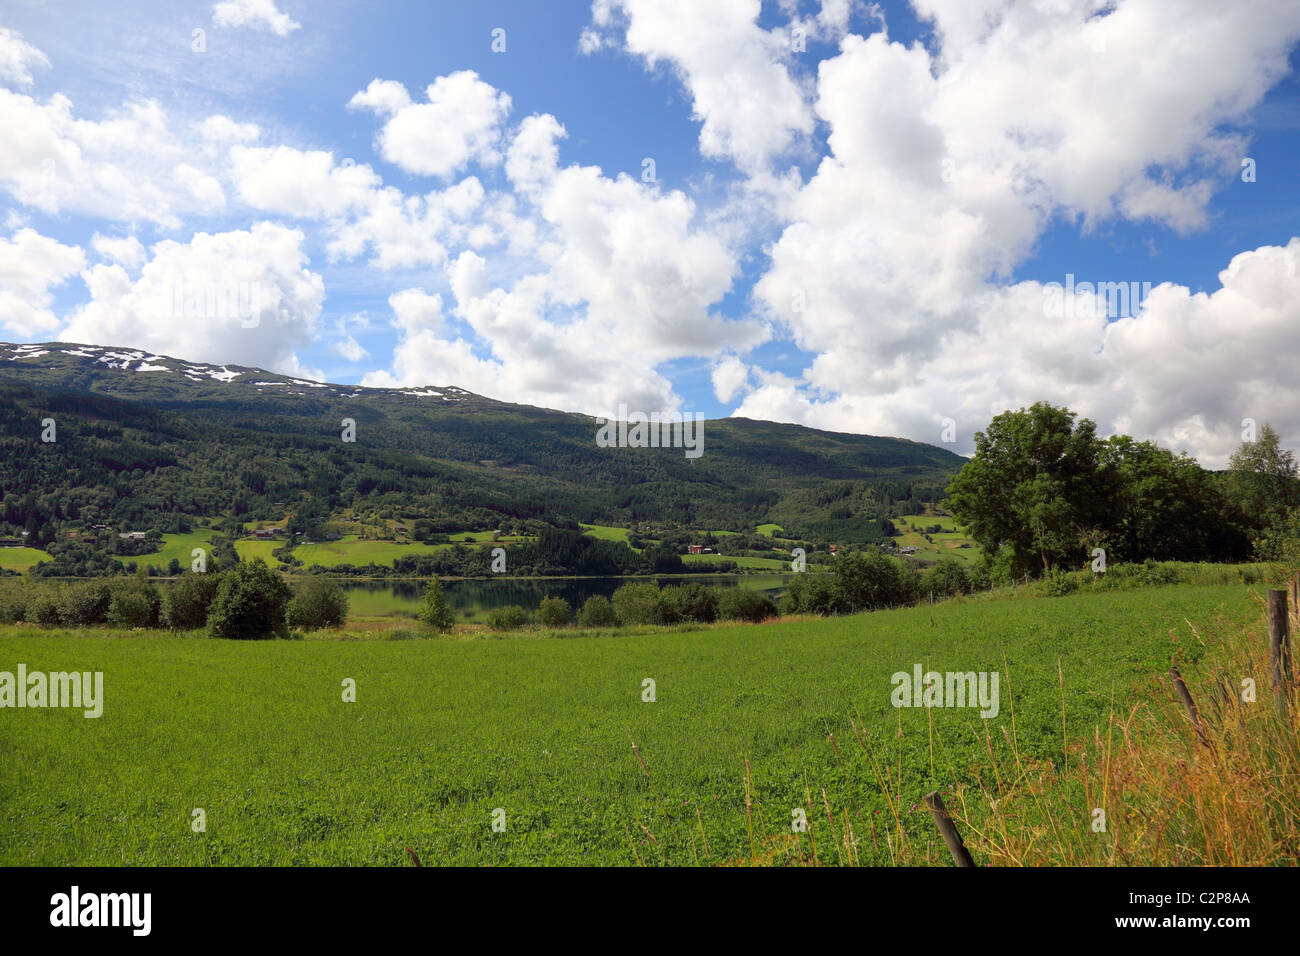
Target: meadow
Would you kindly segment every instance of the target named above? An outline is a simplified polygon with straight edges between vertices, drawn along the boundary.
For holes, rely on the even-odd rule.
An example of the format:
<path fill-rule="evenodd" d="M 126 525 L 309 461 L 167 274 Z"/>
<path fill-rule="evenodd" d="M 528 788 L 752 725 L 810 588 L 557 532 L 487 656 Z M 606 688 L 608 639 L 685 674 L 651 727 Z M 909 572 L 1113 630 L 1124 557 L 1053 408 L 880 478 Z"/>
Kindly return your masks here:
<path fill-rule="evenodd" d="M 778 862 L 812 851 L 821 863 L 946 863 L 920 798 L 931 789 L 976 786 L 1001 768 L 1062 761 L 1067 739 L 1091 734 L 1177 656 L 1189 675 L 1208 651 L 1196 634 L 1259 626 L 1258 592 L 1238 584 L 1178 586 L 1009 601 L 961 601 L 840 618 L 788 619 L 764 624 L 459 636 L 425 640 L 314 640 L 244 643 L 157 632 L 44 632 L 23 625 L 0 628 L 0 669 L 104 671 L 105 704 L 98 720 L 67 710 L 0 710 L 0 864 L 16 864 L 407 864 L 406 846 L 436 864 L 695 864 Z M 987 721 L 974 709 L 894 708 L 892 673 L 926 670 L 1001 672 L 1000 713 Z M 791 835 L 796 809 L 807 814 L 809 833 Z M 341 699 L 345 678 L 355 680 L 356 702 Z M 206 813 L 206 831 L 191 830 L 192 813 Z M 497 809 L 504 811 L 505 832 L 491 829 Z"/>
<path fill-rule="evenodd" d="M 0 570 L 23 572 L 41 561 L 50 561 L 50 555 L 41 549 L 22 547 L 14 547 L 12 548 L 0 548 Z"/>

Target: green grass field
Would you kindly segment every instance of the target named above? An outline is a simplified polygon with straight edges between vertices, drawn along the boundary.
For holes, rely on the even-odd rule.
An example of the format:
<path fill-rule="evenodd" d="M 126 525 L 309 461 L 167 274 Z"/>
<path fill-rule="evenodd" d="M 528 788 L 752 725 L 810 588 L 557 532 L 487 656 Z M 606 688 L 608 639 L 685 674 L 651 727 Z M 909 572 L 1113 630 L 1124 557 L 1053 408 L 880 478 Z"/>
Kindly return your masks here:
<path fill-rule="evenodd" d="M 611 526 L 580 524 L 584 533 L 600 539 L 626 543 L 628 539 L 628 528 Z"/>
<path fill-rule="evenodd" d="M 51 560 L 51 556 L 43 550 L 24 547 L 0 548 L 0 569 L 17 571 L 22 572 L 42 561 Z"/>
<path fill-rule="evenodd" d="M 204 529 L 184 534 L 169 534 L 163 536 L 163 547 L 159 552 L 132 559 L 142 565 L 152 565 L 165 571 L 173 557 L 179 561 L 183 570 L 190 568 L 193 558 L 192 553 L 195 548 L 208 548 L 210 538 L 214 532 Z"/>
<path fill-rule="evenodd" d="M 791 831 L 792 808 L 810 806 L 824 821 L 822 789 L 833 813 L 854 823 L 862 862 L 888 863 L 885 785 L 902 801 L 902 826 L 924 846 L 934 838 L 928 814 L 912 809 L 927 791 L 987 773 L 989 745 L 1004 768 L 1015 764 L 1008 738 L 1015 737 L 1024 760 L 1060 760 L 1063 704 L 1070 737 L 1089 733 L 1153 671 L 1164 671 L 1175 645 L 1194 660 L 1203 651 L 1186 623 L 1257 621 L 1262 615 L 1248 587 L 1166 587 L 1035 600 L 953 603 L 851 617 L 726 626 L 468 640 L 233 642 L 161 634 L 53 633 L 14 627 L 0 628 L 0 669 L 103 671 L 105 702 L 98 720 L 66 709 L 5 710 L 0 718 L 0 862 L 6 865 L 405 864 L 409 845 L 429 864 L 680 864 L 748 861 L 751 850 L 744 784 L 749 760 L 755 841 Z M 894 709 L 890 676 L 916 664 L 939 671 L 1000 671 L 1000 714 L 985 721 L 972 709 Z M 340 699 L 344 679 L 356 680 L 356 703 Z M 832 840 L 821 847 L 823 863 L 843 858 Z M 190 830 L 195 808 L 206 812 L 206 833 Z M 495 808 L 505 810 L 506 832 L 490 829 Z M 656 702 L 641 699 L 646 678 L 656 681 Z M 854 744 L 853 719 L 868 746 Z"/>
<path fill-rule="evenodd" d="M 687 565 L 723 561 L 734 561 L 741 569 L 757 569 L 778 571 L 782 570 L 790 571 L 790 561 L 777 558 L 763 558 L 748 556 L 735 556 L 716 554 L 686 554 L 682 556 L 683 563 Z"/>
<path fill-rule="evenodd" d="M 452 548 L 451 544 L 429 545 L 421 543 L 401 544 L 389 541 L 363 540 L 354 535 L 348 535 L 340 540 L 300 545 L 294 549 L 293 555 L 306 566 L 317 565 L 331 567 L 346 563 L 361 566 L 372 563 L 391 566 L 396 558 L 407 555 L 432 554 Z"/>
<path fill-rule="evenodd" d="M 775 536 L 781 533 L 783 530 L 782 526 L 772 523 L 767 523 L 757 526 L 756 531 L 757 534 L 768 536 Z"/>

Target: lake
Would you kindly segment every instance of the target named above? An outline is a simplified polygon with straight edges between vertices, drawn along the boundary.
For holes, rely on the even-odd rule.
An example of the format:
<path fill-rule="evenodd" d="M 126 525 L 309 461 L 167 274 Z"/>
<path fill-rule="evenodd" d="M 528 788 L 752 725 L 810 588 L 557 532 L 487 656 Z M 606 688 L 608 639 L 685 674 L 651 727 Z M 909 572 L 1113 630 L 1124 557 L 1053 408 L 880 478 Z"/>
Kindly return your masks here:
<path fill-rule="evenodd" d="M 630 581 L 653 581 L 660 585 L 699 583 L 725 588 L 742 587 L 761 591 L 775 598 L 794 574 L 754 574 L 750 575 L 678 575 L 649 577 L 515 578 L 443 580 L 443 588 L 449 604 L 458 619 L 473 620 L 483 617 L 490 609 L 515 604 L 531 611 L 536 609 L 544 597 L 563 597 L 576 612 L 589 597 L 598 594 L 609 598 L 618 587 Z M 339 581 L 350 601 L 349 617 L 371 617 L 395 614 L 416 614 L 421 608 L 427 579 L 405 579 L 398 581 Z"/>

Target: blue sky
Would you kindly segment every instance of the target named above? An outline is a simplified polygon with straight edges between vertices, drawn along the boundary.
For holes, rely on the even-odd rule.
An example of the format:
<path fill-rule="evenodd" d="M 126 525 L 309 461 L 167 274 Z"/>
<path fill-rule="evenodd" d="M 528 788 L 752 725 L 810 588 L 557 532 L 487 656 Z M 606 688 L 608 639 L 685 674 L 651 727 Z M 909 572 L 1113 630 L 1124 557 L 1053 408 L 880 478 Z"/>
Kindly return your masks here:
<path fill-rule="evenodd" d="M 457 385 L 499 398 L 598 414 L 626 405 L 762 418 L 935 442 L 951 420 L 962 452 L 995 410 L 1048 398 L 1098 421 L 1220 464 L 1247 418 L 1270 422 L 1300 443 L 1300 416 L 1286 354 L 1297 355 L 1300 180 L 1300 10 L 1279 0 L 1228 13 L 1215 3 L 1150 0 L 934 0 L 873 4 L 851 0 L 750 0 L 341 4 L 292 0 L 96 4 L 10 1 L 0 18 L 0 335 L 9 341 L 79 340 L 373 386 Z M 1114 314 L 1086 295 L 1053 311 L 1044 305 L 1068 273 L 1081 281 L 1150 283 L 1153 294 Z M 194 291 L 236 284 L 263 308 L 256 327 L 203 306 L 176 314 L 176 284 Z M 1240 162 L 1255 160 L 1255 182 L 1242 182 Z"/>

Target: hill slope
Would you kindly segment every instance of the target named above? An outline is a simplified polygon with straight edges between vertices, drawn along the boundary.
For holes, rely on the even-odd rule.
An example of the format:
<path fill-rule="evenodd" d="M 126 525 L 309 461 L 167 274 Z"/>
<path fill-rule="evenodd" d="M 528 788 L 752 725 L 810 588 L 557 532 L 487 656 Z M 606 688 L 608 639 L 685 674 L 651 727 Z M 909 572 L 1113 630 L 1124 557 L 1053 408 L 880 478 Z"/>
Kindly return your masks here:
<path fill-rule="evenodd" d="M 900 500 L 934 499 L 964 459 L 940 448 L 906 440 L 825 432 L 798 426 L 738 419 L 706 421 L 703 456 L 689 460 L 681 449 L 601 448 L 596 443 L 597 418 L 497 401 L 455 387 L 383 389 L 317 383 L 251 368 L 188 362 L 133 349 L 56 343 L 0 346 L 1 533 L 61 531 L 103 521 L 175 532 L 197 517 L 277 518 L 289 513 L 325 518 L 342 510 L 368 508 L 428 518 L 446 527 L 488 527 L 530 519 L 571 526 L 576 522 L 624 525 L 642 522 L 687 528 L 750 531 L 763 522 L 778 522 L 789 535 L 836 540 L 879 540 L 880 522 Z M 42 419 L 56 420 L 57 441 L 41 442 Z M 355 442 L 342 440 L 344 418 L 355 421 Z"/>

